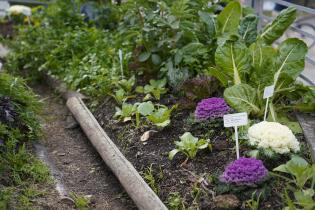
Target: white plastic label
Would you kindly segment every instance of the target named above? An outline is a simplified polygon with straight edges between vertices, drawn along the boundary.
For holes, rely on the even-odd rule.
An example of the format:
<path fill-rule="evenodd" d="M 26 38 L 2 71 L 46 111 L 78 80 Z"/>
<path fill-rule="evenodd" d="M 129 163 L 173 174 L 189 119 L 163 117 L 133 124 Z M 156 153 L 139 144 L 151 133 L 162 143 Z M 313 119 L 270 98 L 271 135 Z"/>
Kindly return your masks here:
<path fill-rule="evenodd" d="M 275 86 L 274 88 L 274 85 L 269 86 L 265 87 L 264 92 L 263 99 L 269 98 L 269 97 L 273 96 Z"/>
<path fill-rule="evenodd" d="M 244 112 L 242 113 L 231 114 L 225 115 L 223 116 L 224 122 L 224 127 L 231 127 L 247 125 L 248 123 L 248 116 L 246 112 Z"/>
<path fill-rule="evenodd" d="M 1 70 L 3 65 L 0 61 L 0 72 Z"/>

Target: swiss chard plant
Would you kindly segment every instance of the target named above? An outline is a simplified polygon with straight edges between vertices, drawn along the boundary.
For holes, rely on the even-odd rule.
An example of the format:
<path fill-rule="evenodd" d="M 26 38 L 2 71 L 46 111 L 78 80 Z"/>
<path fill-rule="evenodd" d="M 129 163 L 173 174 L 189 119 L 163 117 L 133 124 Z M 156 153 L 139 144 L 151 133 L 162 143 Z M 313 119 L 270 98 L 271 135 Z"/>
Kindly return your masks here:
<path fill-rule="evenodd" d="M 239 3 L 233 2 L 228 5 L 217 17 L 218 26 L 221 34 L 218 40 L 218 47 L 215 53 L 215 67 L 209 68 L 208 73 L 218 79 L 227 88 L 224 92 L 224 97 L 231 107 L 240 112 L 245 111 L 255 116 L 259 117 L 263 115 L 264 111 L 263 91 L 266 86 L 275 85 L 275 93 L 269 106 L 272 118 L 276 120 L 276 111 L 292 108 L 300 110 L 315 110 L 314 87 L 307 87 L 297 83 L 296 79 L 304 69 L 304 62 L 307 51 L 307 45 L 302 41 L 295 38 L 290 38 L 284 41 L 276 48 L 271 46 L 285 31 L 293 22 L 296 16 L 296 8 L 290 8 L 283 10 L 271 23 L 266 26 L 259 32 L 257 32 L 257 18 L 251 14 L 244 17 L 242 17 Z"/>
<path fill-rule="evenodd" d="M 190 159 L 194 159 L 199 149 L 200 150 L 208 148 L 211 150 L 212 148 L 209 140 L 203 139 L 197 139 L 199 138 L 193 136 L 190 132 L 186 132 L 180 137 L 180 141 L 175 141 L 176 148 L 169 152 L 169 158 L 171 161 L 178 152 L 182 153 L 187 157 L 186 162 L 190 157 Z"/>

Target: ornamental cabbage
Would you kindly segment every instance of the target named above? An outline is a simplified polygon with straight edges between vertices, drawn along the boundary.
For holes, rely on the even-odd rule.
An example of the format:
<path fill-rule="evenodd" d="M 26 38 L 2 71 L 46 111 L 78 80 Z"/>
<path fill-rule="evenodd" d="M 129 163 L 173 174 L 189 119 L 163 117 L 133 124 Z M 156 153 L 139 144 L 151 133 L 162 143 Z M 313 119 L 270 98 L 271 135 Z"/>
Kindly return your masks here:
<path fill-rule="evenodd" d="M 203 120 L 214 119 L 222 117 L 230 111 L 230 108 L 226 103 L 223 98 L 220 98 L 214 97 L 212 98 L 204 99 L 198 103 L 196 109 L 195 113 L 195 117 L 199 120 Z"/>
<path fill-rule="evenodd" d="M 261 183 L 267 176 L 268 175 L 268 171 L 263 164 L 263 162 L 254 158 L 248 158 L 242 157 L 238 159 L 229 164 L 225 169 L 224 173 L 220 176 L 220 181 L 223 182 L 230 184 L 243 185 L 251 186 L 257 184 Z"/>
<path fill-rule="evenodd" d="M 264 121 L 259 123 L 255 124 L 249 128 L 248 132 L 249 142 L 250 144 L 258 147 L 264 149 L 269 149 L 276 153 L 283 154 L 288 153 L 291 151 L 296 152 L 300 150 L 299 142 L 298 141 L 290 129 L 286 126 L 276 122 L 270 122 Z"/>

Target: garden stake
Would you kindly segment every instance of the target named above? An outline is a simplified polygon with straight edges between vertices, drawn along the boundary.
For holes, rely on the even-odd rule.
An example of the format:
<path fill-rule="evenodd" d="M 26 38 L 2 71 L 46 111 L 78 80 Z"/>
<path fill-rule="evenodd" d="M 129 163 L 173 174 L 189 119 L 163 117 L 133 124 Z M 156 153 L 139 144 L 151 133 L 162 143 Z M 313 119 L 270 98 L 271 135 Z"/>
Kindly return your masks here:
<path fill-rule="evenodd" d="M 236 146 L 236 150 L 237 158 L 238 160 L 240 156 L 239 153 L 239 148 L 238 133 L 238 127 L 236 126 L 234 128 L 235 132 L 235 136 Z"/>
<path fill-rule="evenodd" d="M 264 92 L 263 99 L 267 99 L 266 102 L 265 110 L 264 115 L 264 121 L 266 121 L 267 114 L 269 101 L 269 98 L 273 96 L 274 91 L 274 87 L 276 86 L 272 85 L 270 86 L 265 87 Z"/>
<path fill-rule="evenodd" d="M 122 51 L 123 50 L 119 49 L 119 55 L 120 65 L 121 71 L 121 75 L 122 79 L 121 77 L 122 80 L 124 78 L 123 69 L 123 62 Z"/>

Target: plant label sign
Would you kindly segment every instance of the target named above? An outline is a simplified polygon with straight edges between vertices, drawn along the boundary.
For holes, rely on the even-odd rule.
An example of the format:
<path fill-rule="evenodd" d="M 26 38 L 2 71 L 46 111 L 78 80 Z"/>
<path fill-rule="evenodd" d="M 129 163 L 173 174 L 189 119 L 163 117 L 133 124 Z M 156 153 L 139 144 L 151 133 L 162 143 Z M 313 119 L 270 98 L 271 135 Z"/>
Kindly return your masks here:
<path fill-rule="evenodd" d="M 242 113 L 231 114 L 225 115 L 223 116 L 224 122 L 224 127 L 234 127 L 235 132 L 236 150 L 237 159 L 239 159 L 240 156 L 239 151 L 238 131 L 238 126 L 243 126 L 248 124 L 248 116 L 246 112 L 244 112 Z"/>
<path fill-rule="evenodd" d="M 269 98 L 273 96 L 274 92 L 274 90 L 275 86 L 273 85 L 265 87 L 264 92 L 263 99 L 267 99 L 265 108 L 264 117 L 264 121 L 266 121 L 268 108 L 269 100 Z"/>
<path fill-rule="evenodd" d="M 244 112 L 242 113 L 231 114 L 225 115 L 223 117 L 224 123 L 224 127 L 231 127 L 247 125 L 248 123 L 248 116 L 246 112 Z"/>
<path fill-rule="evenodd" d="M 273 96 L 275 86 L 273 85 L 265 87 L 264 92 L 263 99 L 265 99 Z"/>

